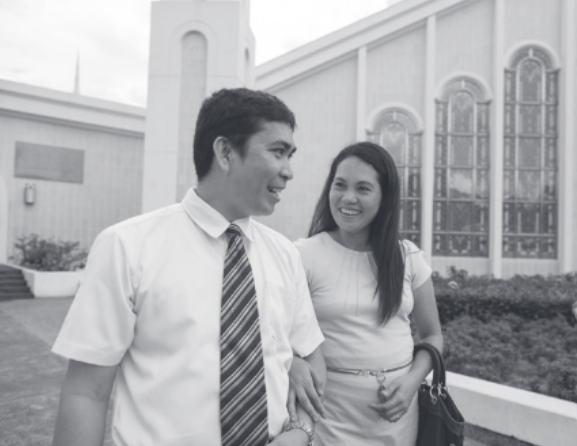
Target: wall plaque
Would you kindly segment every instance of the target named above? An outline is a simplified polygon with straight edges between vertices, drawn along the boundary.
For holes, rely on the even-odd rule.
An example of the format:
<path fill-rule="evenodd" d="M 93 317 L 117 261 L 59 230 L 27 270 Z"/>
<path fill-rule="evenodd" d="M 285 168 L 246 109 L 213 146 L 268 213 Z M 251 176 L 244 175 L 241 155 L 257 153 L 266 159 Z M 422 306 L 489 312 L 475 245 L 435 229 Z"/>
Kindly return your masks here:
<path fill-rule="evenodd" d="M 84 162 L 84 150 L 72 149 L 50 146 L 21 142 L 16 142 L 15 149 L 15 171 L 14 176 L 20 178 L 35 179 L 83 184 Z"/>

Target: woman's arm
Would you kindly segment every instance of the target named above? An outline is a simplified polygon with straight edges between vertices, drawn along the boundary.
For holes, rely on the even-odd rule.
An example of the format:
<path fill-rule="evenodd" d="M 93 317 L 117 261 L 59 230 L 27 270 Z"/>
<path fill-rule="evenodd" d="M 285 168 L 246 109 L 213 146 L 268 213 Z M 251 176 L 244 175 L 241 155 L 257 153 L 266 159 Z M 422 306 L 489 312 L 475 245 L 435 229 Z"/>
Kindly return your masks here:
<path fill-rule="evenodd" d="M 391 421 L 396 421 L 406 413 L 421 383 L 432 369 L 433 363 L 428 353 L 424 351 L 419 351 L 414 358 L 410 371 L 405 375 L 387 384 L 380 394 L 383 402 L 372 406 L 382 417 Z M 431 278 L 417 289 L 413 290 L 414 302 L 413 314 L 420 341 L 430 343 L 442 352 L 443 348 L 443 340 L 434 291 Z"/>

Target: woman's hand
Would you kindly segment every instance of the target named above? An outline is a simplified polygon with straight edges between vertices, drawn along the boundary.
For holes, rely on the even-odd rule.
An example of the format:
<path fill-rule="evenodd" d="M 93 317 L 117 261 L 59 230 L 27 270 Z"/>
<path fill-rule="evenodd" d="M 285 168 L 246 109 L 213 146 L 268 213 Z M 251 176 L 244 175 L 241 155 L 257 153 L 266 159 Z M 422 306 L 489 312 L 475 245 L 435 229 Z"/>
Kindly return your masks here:
<path fill-rule="evenodd" d="M 308 436 L 303 430 L 297 429 L 293 429 L 288 431 L 283 432 L 276 437 L 267 445 L 272 446 L 296 446 L 300 445 L 305 446 L 308 444 L 309 440 Z"/>
<path fill-rule="evenodd" d="M 323 384 L 321 379 L 309 363 L 302 359 L 295 356 L 289 373 L 289 380 L 290 384 L 287 405 L 291 421 L 297 421 L 296 406 L 296 400 L 315 422 L 319 422 L 319 415 L 324 418 L 326 416 L 324 407 L 321 399 L 323 392 Z"/>
<path fill-rule="evenodd" d="M 407 374 L 389 382 L 383 387 L 378 392 L 381 402 L 368 405 L 383 418 L 391 422 L 397 422 L 408 411 L 412 401 L 420 386 L 420 382 L 416 382 L 411 374 Z"/>

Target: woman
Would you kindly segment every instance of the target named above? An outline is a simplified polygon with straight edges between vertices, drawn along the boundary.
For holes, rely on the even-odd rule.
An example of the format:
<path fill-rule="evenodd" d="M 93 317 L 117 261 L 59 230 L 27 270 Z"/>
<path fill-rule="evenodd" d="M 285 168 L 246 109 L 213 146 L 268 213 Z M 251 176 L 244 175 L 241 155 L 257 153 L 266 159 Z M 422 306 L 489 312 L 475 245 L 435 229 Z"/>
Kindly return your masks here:
<path fill-rule="evenodd" d="M 442 351 L 443 342 L 434 293 L 430 277 L 431 269 L 425 262 L 422 252 L 410 241 L 399 241 L 400 189 L 399 177 L 393 158 L 381 147 L 368 141 L 348 146 L 340 152 L 333 162 L 321 196 L 316 207 L 308 238 L 296 241 L 304 264 L 316 313 L 325 337 L 323 348 L 328 372 L 324 403 L 327 416 L 316 425 L 316 445 L 374 445 L 415 446 L 418 421 L 417 390 L 432 367 L 428 353 L 420 351 L 414 358 L 409 316 L 412 311 L 420 340 L 432 344 Z M 297 360 L 291 372 L 292 383 L 311 379 L 305 365 Z"/>

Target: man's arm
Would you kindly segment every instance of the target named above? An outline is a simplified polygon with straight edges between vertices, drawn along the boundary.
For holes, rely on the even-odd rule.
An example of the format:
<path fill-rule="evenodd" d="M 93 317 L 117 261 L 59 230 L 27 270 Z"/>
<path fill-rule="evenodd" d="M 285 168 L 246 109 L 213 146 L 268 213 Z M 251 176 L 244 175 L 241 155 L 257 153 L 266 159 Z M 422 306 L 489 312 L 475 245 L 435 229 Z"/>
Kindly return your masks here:
<path fill-rule="evenodd" d="M 101 366 L 70 360 L 62 389 L 59 409 L 54 436 L 53 446 L 101 446 L 104 440 L 107 409 L 112 389 L 116 376 L 117 366 Z"/>

